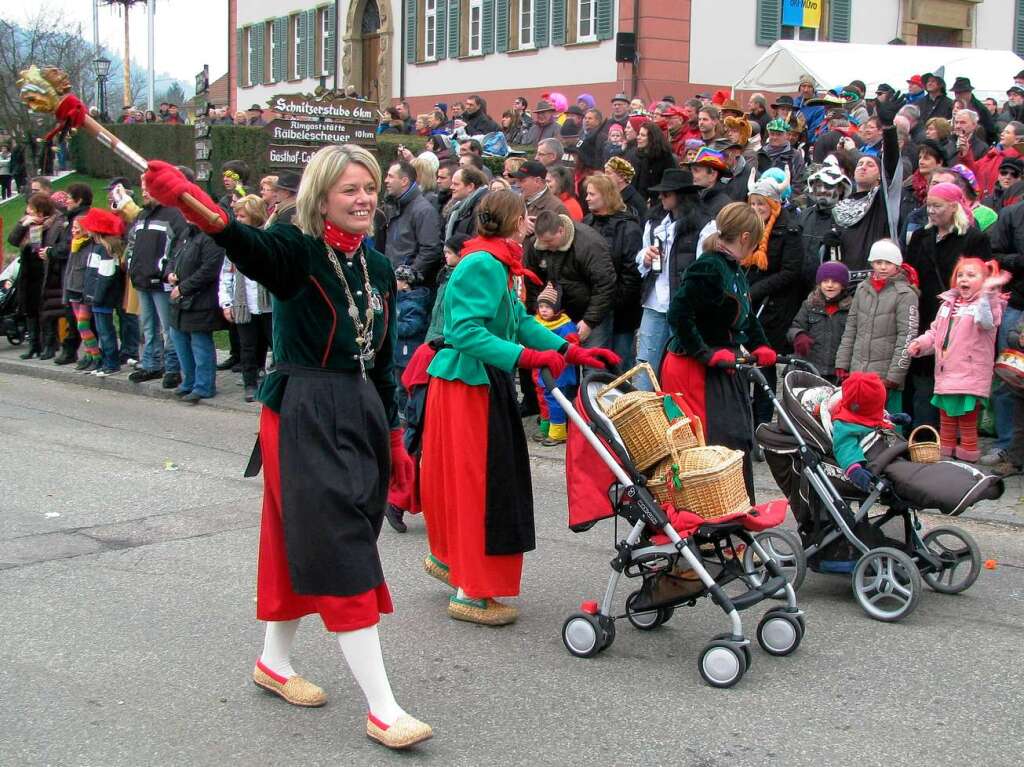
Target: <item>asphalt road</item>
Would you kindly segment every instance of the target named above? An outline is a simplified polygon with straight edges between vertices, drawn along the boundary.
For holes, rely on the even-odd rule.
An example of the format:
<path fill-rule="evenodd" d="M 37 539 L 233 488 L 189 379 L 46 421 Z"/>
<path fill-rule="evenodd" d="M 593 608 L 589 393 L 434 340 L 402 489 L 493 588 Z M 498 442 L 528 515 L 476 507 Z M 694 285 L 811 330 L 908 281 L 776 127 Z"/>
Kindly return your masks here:
<path fill-rule="evenodd" d="M 331 703 L 319 710 L 295 709 L 253 687 L 249 676 L 263 637 L 253 606 L 260 482 L 240 478 L 257 423 L 253 415 L 0 374 L 0 435 L 4 447 L 0 515 L 0 765 L 127 765 L 546 764 L 801 765 L 963 764 L 1018 765 L 1023 741 L 1021 647 L 1024 623 L 1024 532 L 1015 528 L 960 519 L 998 565 L 964 595 L 951 597 L 926 592 L 916 613 L 899 625 L 872 622 L 853 602 L 846 579 L 809 574 L 799 599 L 807 612 L 808 634 L 795 656 L 776 660 L 754 647 L 752 668 L 737 688 L 711 690 L 697 676 L 696 657 L 708 638 L 728 627 L 721 612 L 705 600 L 653 633 L 640 633 L 622 622 L 614 645 L 594 660 L 573 659 L 562 646 L 559 627 L 582 599 L 599 598 L 607 579 L 613 543 L 610 523 L 578 536 L 566 529 L 564 478 L 558 457 L 533 459 L 539 549 L 527 556 L 519 623 L 494 630 L 451 621 L 445 614 L 447 591 L 420 570 L 426 539 L 419 519 L 404 536 L 385 528 L 380 547 L 397 611 L 380 625 L 386 660 L 401 704 L 435 726 L 435 739 L 410 754 L 390 754 L 363 736 L 364 704 L 336 645 L 314 618 L 301 628 L 293 664 L 327 690 Z M 744 618 L 751 637 L 763 607 Z"/>

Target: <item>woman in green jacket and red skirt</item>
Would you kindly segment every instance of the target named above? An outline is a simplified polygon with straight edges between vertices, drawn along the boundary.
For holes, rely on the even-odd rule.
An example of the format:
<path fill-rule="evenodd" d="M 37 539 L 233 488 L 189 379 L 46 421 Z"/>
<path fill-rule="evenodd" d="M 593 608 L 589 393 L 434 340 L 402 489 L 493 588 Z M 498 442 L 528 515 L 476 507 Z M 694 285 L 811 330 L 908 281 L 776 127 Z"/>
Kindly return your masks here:
<path fill-rule="evenodd" d="M 447 608 L 451 618 L 489 625 L 506 625 L 517 619 L 517 609 L 494 599 L 519 594 L 524 551 L 535 549 L 533 501 L 527 448 L 512 375 L 514 368 L 547 368 L 556 379 L 567 364 L 599 367 L 620 362 L 618 357 L 607 349 L 586 349 L 568 343 L 528 315 L 515 289 L 515 279 L 540 280 L 522 266 L 520 241 L 526 232 L 526 209 L 521 195 L 500 190 L 487 195 L 477 207 L 477 238 L 465 244 L 464 256 L 449 279 L 444 297 L 444 345 L 430 364 L 420 472 L 421 498 L 431 552 L 424 564 L 428 573 L 457 589 Z"/>

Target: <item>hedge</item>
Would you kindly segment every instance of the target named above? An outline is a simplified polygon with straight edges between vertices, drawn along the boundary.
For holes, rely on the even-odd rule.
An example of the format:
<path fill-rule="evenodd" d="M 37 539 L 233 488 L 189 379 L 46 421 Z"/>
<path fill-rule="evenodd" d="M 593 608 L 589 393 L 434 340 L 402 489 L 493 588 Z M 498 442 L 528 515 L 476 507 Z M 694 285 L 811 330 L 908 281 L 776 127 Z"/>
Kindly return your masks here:
<path fill-rule="evenodd" d="M 194 127 L 187 125 L 128 125 L 114 124 L 106 126 L 117 136 L 144 157 L 163 160 L 178 165 L 195 166 Z M 261 128 L 238 126 L 218 125 L 211 128 L 212 150 L 210 160 L 215 172 L 225 160 L 244 159 L 250 166 L 253 180 L 275 172 L 266 162 L 269 140 L 267 133 Z M 133 178 L 138 175 L 128 164 L 80 130 L 73 138 L 71 146 L 76 169 L 82 173 L 99 178 L 109 178 L 121 175 Z M 375 154 L 382 167 L 387 168 L 396 158 L 399 145 L 404 145 L 416 154 L 422 151 L 426 142 L 425 138 L 411 135 L 383 134 L 379 137 Z M 501 174 L 503 163 L 502 158 L 484 158 L 484 162 L 496 176 Z M 221 191 L 218 183 L 212 186 L 217 194 Z"/>

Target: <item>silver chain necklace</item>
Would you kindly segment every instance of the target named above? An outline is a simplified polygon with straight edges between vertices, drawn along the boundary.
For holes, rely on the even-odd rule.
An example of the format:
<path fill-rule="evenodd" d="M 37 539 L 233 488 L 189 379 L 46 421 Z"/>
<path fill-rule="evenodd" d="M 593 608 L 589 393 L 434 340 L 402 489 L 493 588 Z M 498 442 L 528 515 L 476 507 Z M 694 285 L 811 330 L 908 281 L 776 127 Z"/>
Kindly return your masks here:
<path fill-rule="evenodd" d="M 364 292 L 366 299 L 365 322 L 360 320 L 360 314 L 347 280 L 344 275 L 341 265 L 333 249 L 325 242 L 325 250 L 328 260 L 332 266 L 344 290 L 348 305 L 347 312 L 353 323 L 356 334 L 355 340 L 359 351 L 359 360 L 361 376 L 366 380 L 366 363 L 374 360 L 373 336 L 374 312 L 371 303 L 371 289 L 367 264 L 363 250 L 359 250 L 359 258 L 363 274 Z"/>

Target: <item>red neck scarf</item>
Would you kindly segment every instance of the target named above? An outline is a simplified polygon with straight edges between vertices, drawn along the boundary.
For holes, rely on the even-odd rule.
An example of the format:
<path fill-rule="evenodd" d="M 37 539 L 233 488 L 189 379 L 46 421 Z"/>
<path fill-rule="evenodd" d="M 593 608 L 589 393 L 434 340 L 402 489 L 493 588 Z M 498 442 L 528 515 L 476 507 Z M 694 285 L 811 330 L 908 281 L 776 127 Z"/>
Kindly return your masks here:
<path fill-rule="evenodd" d="M 512 276 L 525 278 L 537 285 L 543 285 L 542 281 L 531 271 L 525 268 L 522 263 L 523 248 L 519 243 L 508 239 L 481 237 L 477 237 L 466 242 L 462 250 L 462 255 L 466 255 L 474 252 L 485 251 L 508 267 Z"/>
<path fill-rule="evenodd" d="M 344 231 L 329 221 L 325 219 L 324 224 L 324 239 L 326 243 L 335 249 L 344 253 L 351 253 L 358 249 L 364 238 L 364 234 L 356 234 Z"/>

